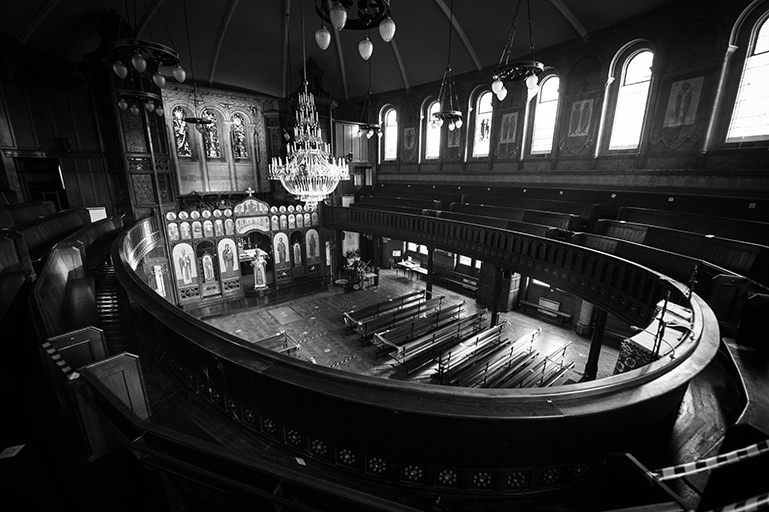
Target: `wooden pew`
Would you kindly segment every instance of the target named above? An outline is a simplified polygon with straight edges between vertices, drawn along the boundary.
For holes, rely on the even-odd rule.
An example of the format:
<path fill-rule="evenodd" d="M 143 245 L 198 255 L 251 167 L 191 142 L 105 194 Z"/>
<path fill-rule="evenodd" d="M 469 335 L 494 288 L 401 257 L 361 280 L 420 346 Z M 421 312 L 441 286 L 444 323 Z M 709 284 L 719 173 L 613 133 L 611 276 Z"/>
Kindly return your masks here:
<path fill-rule="evenodd" d="M 426 334 L 407 343 L 398 349 L 393 356 L 395 360 L 406 368 L 408 374 L 412 374 L 418 371 L 422 371 L 427 363 L 434 363 L 424 371 L 432 373 L 437 366 L 442 353 L 455 347 L 464 340 L 470 338 L 481 330 L 485 320 L 484 312 L 478 312 L 470 316 L 458 319 L 440 328 Z"/>
<path fill-rule="evenodd" d="M 722 217 L 702 215 L 681 212 L 632 207 L 621 207 L 617 214 L 617 220 L 653 226 L 670 228 L 683 231 L 704 234 L 711 234 L 718 237 L 749 242 L 769 246 L 769 223 Z"/>
<path fill-rule="evenodd" d="M 462 196 L 461 202 L 475 204 L 485 204 L 494 206 L 498 206 L 519 208 L 574 214 L 580 216 L 580 227 L 583 229 L 592 230 L 592 227 L 599 217 L 601 208 L 601 204 L 531 198 L 513 198 L 493 196 L 482 196 L 466 194 Z"/>
<path fill-rule="evenodd" d="M 393 196 L 378 194 L 378 195 L 362 197 L 360 202 L 363 204 L 390 205 L 395 206 L 400 206 L 418 209 L 429 209 L 440 210 L 444 209 L 444 205 L 442 201 L 430 199 L 401 196 Z"/>
<path fill-rule="evenodd" d="M 254 342 L 254 345 L 276 352 L 290 356 L 295 355 L 298 350 L 299 346 L 296 342 L 294 342 L 287 334 L 283 333 Z"/>
<path fill-rule="evenodd" d="M 452 203 L 450 206 L 450 211 L 475 215 L 488 216 L 507 219 L 515 221 L 547 226 L 569 231 L 578 231 L 580 228 L 580 217 L 573 214 L 535 210 L 530 210 L 522 208 L 513 208 L 475 204 Z"/>
<path fill-rule="evenodd" d="M 441 308 L 444 296 L 433 297 L 433 298 L 408 305 L 396 310 L 382 314 L 357 324 L 357 331 L 363 339 L 368 339 L 373 336 L 376 332 L 383 331 L 408 320 Z"/>
<path fill-rule="evenodd" d="M 534 341 L 541 335 L 541 329 L 537 328 L 513 340 L 506 339 L 497 344 L 493 344 L 483 347 L 464 360 L 453 365 L 440 378 L 442 384 L 473 387 L 481 384 L 501 368 L 514 363 L 513 359 L 533 352 Z"/>
<path fill-rule="evenodd" d="M 478 278 L 456 271 L 437 268 L 434 267 L 433 274 L 433 282 L 436 284 L 440 284 L 452 289 L 457 289 L 462 292 L 469 292 L 472 294 L 476 294 L 478 287 Z"/>
<path fill-rule="evenodd" d="M 33 265 L 42 261 L 56 244 L 60 241 L 81 228 L 91 223 L 89 210 L 85 209 L 75 209 L 54 213 L 41 218 L 16 225 L 12 229 L 23 236 Z"/>
<path fill-rule="evenodd" d="M 4 205 L 0 206 L 0 228 L 9 227 L 28 222 L 56 213 L 56 208 L 53 202 L 47 201 L 30 201 L 32 202 L 19 203 Z"/>
<path fill-rule="evenodd" d="M 444 210 L 436 213 L 437 218 L 442 218 L 477 224 L 484 226 L 496 227 L 543 237 L 557 238 L 558 228 L 526 222 L 484 215 L 477 215 Z"/>
<path fill-rule="evenodd" d="M 359 323 L 375 317 L 386 312 L 399 309 L 409 304 L 424 300 L 425 296 L 425 291 L 421 290 L 371 305 L 358 310 L 353 310 L 343 314 L 343 318 L 347 327 L 351 329 L 357 327 Z"/>
<path fill-rule="evenodd" d="M 442 377 L 463 362 L 482 352 L 487 347 L 491 347 L 508 340 L 502 340 L 501 335 L 506 325 L 504 321 L 497 325 L 487 327 L 467 338 L 461 340 L 459 344 L 442 351 L 434 366 L 433 380 L 441 383 Z"/>
<path fill-rule="evenodd" d="M 769 247 L 757 244 L 665 228 L 610 220 L 601 220 L 596 223 L 596 233 L 605 236 L 630 241 L 684 255 L 698 258 L 737 273 L 765 286 L 769 286 Z"/>
<path fill-rule="evenodd" d="M 558 348 L 546 355 L 538 355 L 526 364 L 522 366 L 514 372 L 506 376 L 506 378 L 497 383 L 496 387 L 508 388 L 523 387 L 532 387 L 541 380 L 548 362 L 555 364 L 554 359 L 561 353 L 562 359 L 570 342 Z M 564 366 L 562 361 L 561 366 Z"/>
<path fill-rule="evenodd" d="M 5 317 L 25 283 L 34 276 L 31 262 L 26 251 L 26 247 L 20 235 L 12 232 L 0 233 L 0 321 Z"/>
<path fill-rule="evenodd" d="M 387 330 L 375 333 L 372 339 L 373 344 L 377 346 L 380 354 L 383 354 L 401 350 L 401 348 L 409 342 L 425 334 L 433 331 L 457 319 L 463 311 L 465 303 L 461 303 L 449 305 L 442 308 L 422 317 L 411 319 Z"/>
<path fill-rule="evenodd" d="M 519 303 L 525 313 L 532 308 L 536 313 L 551 319 L 555 319 L 559 320 L 561 324 L 571 320 L 572 316 L 571 314 L 556 309 L 557 304 L 553 307 L 554 302 L 544 298 L 540 298 L 538 303 L 534 303 L 526 300 L 520 300 Z"/>

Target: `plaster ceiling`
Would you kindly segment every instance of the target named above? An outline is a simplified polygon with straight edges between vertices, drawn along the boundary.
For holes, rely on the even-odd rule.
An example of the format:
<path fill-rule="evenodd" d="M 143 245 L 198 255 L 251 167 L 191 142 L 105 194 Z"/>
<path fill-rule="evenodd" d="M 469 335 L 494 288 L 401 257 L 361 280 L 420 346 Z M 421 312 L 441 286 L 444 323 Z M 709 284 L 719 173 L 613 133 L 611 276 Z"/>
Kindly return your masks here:
<path fill-rule="evenodd" d="M 441 79 L 448 60 L 449 15 L 452 0 L 392 0 L 392 17 L 398 27 L 393 42 L 385 43 L 375 29 L 370 36 L 375 49 L 368 63 L 358 55 L 357 45 L 365 33 L 352 30 L 332 31 L 332 43 L 326 51 L 319 50 L 313 35 L 321 23 L 315 11 L 315 0 L 26 0 L 17 2 L 3 2 L 0 31 L 32 47 L 74 62 L 97 50 L 100 40 L 96 27 L 101 16 L 111 9 L 124 17 L 140 37 L 172 46 L 179 52 L 183 66 L 198 85 L 243 90 L 281 98 L 301 85 L 303 32 L 307 57 L 313 59 L 324 73 L 323 88 L 338 99 L 362 97 L 369 88 L 369 62 L 372 93 L 404 89 Z M 671 0 L 530 0 L 535 48 L 544 48 L 570 40 L 578 42 L 596 31 L 665 4 Z M 517 2 L 510 0 L 454 0 L 451 61 L 454 75 L 483 70 L 497 63 L 508 35 Z M 523 1 L 515 42 L 517 55 L 528 55 L 527 7 Z M 189 31 L 189 48 L 183 2 L 186 1 Z M 479 74 L 490 83 L 490 74 L 487 70 Z"/>

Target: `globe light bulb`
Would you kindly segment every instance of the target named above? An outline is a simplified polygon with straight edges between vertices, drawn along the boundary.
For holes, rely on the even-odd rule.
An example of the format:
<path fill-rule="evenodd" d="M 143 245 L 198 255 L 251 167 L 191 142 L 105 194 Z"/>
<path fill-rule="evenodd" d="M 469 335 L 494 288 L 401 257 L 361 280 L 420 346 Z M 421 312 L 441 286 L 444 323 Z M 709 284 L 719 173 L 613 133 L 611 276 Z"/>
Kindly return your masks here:
<path fill-rule="evenodd" d="M 128 69 L 127 66 L 120 61 L 116 61 L 113 65 L 113 70 L 117 76 L 121 79 L 127 78 L 126 77 L 128 73 Z"/>
<path fill-rule="evenodd" d="M 134 67 L 139 73 L 143 73 L 146 69 L 147 65 L 147 60 L 138 53 L 132 57 L 132 63 Z"/>
<path fill-rule="evenodd" d="M 438 118 L 437 123 L 438 127 L 442 127 L 444 123 L 444 120 L 442 118 Z"/>
<path fill-rule="evenodd" d="M 438 121 L 435 120 L 431 121 L 431 128 L 436 129 L 438 125 L 437 126 L 437 122 Z"/>
<path fill-rule="evenodd" d="M 154 102 L 150 101 L 146 101 L 144 104 L 145 107 L 148 112 L 152 112 L 155 110 L 155 106 Z"/>
<path fill-rule="evenodd" d="M 504 88 L 504 84 L 503 83 L 500 79 L 497 79 L 492 82 L 491 87 L 493 93 L 498 95 L 500 91 L 500 90 Z"/>
<path fill-rule="evenodd" d="M 174 77 L 179 83 L 183 83 L 185 81 L 186 77 L 186 71 L 182 68 L 180 64 L 177 64 L 173 70 L 172 73 Z"/>
<path fill-rule="evenodd" d="M 449 131 L 454 131 L 455 127 L 455 125 L 454 121 L 450 121 L 448 127 Z"/>
<path fill-rule="evenodd" d="M 462 127 L 463 125 L 463 120 L 460 118 L 456 120 L 455 124 L 458 129 Z"/>
<path fill-rule="evenodd" d="M 346 23 L 347 19 L 347 12 L 345 8 L 339 3 L 335 3 L 329 11 L 329 17 L 332 24 L 337 31 L 341 31 L 344 27 Z"/>
<path fill-rule="evenodd" d="M 166 79 L 164 75 L 159 72 L 156 72 L 153 76 L 153 82 L 160 88 L 164 88 L 164 87 L 166 83 Z"/>
<path fill-rule="evenodd" d="M 159 117 L 163 117 L 164 115 L 164 110 L 162 107 L 158 106 L 155 110 L 155 112 Z"/>
<path fill-rule="evenodd" d="M 329 30 L 323 25 L 315 32 L 315 38 L 316 42 L 321 50 L 325 50 L 329 47 L 331 40 L 331 34 Z"/>
<path fill-rule="evenodd" d="M 367 35 L 363 40 L 361 40 L 358 46 L 359 52 L 361 56 L 364 60 L 368 60 L 371 56 L 373 52 L 373 44 Z"/>
<path fill-rule="evenodd" d="M 128 104 L 126 100 L 124 98 L 120 98 L 119 102 L 118 100 L 118 105 L 121 110 L 126 111 L 128 108 Z"/>
<path fill-rule="evenodd" d="M 508 92 L 506 88 L 503 87 L 497 94 L 497 97 L 499 101 L 503 101 L 507 95 Z"/>
<path fill-rule="evenodd" d="M 534 74 L 533 74 L 526 77 L 525 82 L 527 88 L 531 89 L 538 85 L 538 77 Z"/>
<path fill-rule="evenodd" d="M 380 23 L 379 28 L 380 35 L 385 42 L 390 42 L 393 38 L 396 30 L 396 26 L 394 22 L 389 16 Z"/>
<path fill-rule="evenodd" d="M 133 115 L 138 115 L 140 111 L 139 110 L 138 106 L 136 104 L 132 104 L 130 107 L 130 110 Z"/>
<path fill-rule="evenodd" d="M 368 130 L 366 134 L 367 139 L 371 139 L 373 135 L 373 131 L 372 130 Z"/>

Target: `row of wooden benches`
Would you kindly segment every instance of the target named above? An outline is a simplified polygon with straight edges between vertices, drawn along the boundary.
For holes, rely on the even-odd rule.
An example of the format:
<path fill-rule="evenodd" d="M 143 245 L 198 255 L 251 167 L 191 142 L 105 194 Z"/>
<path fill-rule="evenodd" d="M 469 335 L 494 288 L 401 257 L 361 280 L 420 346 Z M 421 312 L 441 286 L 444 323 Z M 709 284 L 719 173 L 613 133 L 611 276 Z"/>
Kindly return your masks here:
<path fill-rule="evenodd" d="M 517 340 L 501 339 L 502 325 L 487 329 L 474 337 L 474 343 L 466 343 L 456 351 L 448 352 L 440 359 L 438 369 L 433 376 L 433 381 L 438 384 L 457 386 L 490 388 L 545 387 L 552 386 L 574 366 L 574 362 L 565 362 L 565 353 L 568 343 L 558 347 L 547 354 L 542 354 L 536 347 L 535 342 L 541 334 L 541 329 L 536 329 L 521 336 Z"/>

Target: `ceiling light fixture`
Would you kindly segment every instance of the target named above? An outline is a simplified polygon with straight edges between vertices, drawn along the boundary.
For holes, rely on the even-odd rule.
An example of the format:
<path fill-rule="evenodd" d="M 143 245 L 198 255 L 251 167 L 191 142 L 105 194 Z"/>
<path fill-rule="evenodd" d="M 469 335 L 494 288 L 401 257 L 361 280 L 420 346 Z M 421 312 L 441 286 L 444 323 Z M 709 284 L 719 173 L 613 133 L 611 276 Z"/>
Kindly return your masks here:
<path fill-rule="evenodd" d="M 323 140 L 313 95 L 308 90 L 306 64 L 303 68 L 303 81 L 304 91 L 300 92 L 295 113 L 294 137 L 286 146 L 286 158 L 273 157 L 269 169 L 270 180 L 280 181 L 284 188 L 311 209 L 317 208 L 317 204 L 322 201 L 335 190 L 340 180 L 349 180 L 349 169 L 343 158 L 335 159 L 331 154 L 331 146 Z M 306 62 L 304 34 L 304 19 L 303 10 L 301 16 L 303 61 Z"/>
<path fill-rule="evenodd" d="M 118 91 L 118 105 L 123 112 L 129 110 L 136 115 L 140 112 L 138 108 L 134 109 L 137 104 L 143 104 L 149 112 L 154 112 L 160 116 L 164 115 L 161 97 L 157 94 L 143 90 L 141 75 L 147 72 L 152 74 L 152 81 L 157 87 L 162 89 L 167 81 L 160 68 L 174 66 L 172 73 L 181 84 L 186 77 L 186 73 L 181 66 L 178 53 L 171 47 L 156 42 L 138 39 L 133 31 L 121 37 L 119 28 L 117 40 L 113 41 L 106 55 L 106 60 L 112 63 L 112 70 L 120 80 L 129 79 L 129 84 L 122 83 Z M 158 12 L 162 20 L 162 14 L 158 6 Z M 171 38 L 166 27 L 169 39 Z M 120 23 L 121 29 L 124 23 Z"/>
<path fill-rule="evenodd" d="M 539 90 L 538 77 L 544 70 L 544 63 L 535 60 L 534 53 L 534 42 L 532 28 L 530 0 L 527 0 L 529 37 L 530 41 L 531 60 L 510 62 L 520 9 L 523 0 L 519 0 L 516 8 L 508 38 L 497 67 L 493 74 L 492 90 L 501 102 L 506 96 L 508 91 L 505 87 L 505 82 L 518 81 L 524 81 L 527 88 L 527 101 L 535 97 Z"/>
<path fill-rule="evenodd" d="M 191 47 L 189 26 L 186 2 L 183 0 L 183 7 L 188 51 L 190 62 L 190 68 L 192 77 L 193 115 L 188 115 L 184 120 L 185 123 L 192 124 L 202 134 L 205 130 L 206 126 L 212 124 L 212 120 L 194 115 L 194 113 L 198 105 L 201 101 L 198 98 Z M 189 103 L 187 106 L 187 111 L 190 112 Z"/>
<path fill-rule="evenodd" d="M 390 0 L 357 0 L 357 18 L 350 17 L 348 11 L 353 9 L 353 5 L 356 0 L 316 0 L 315 7 L 317 13 L 323 21 L 330 23 L 338 32 L 344 29 L 357 30 L 366 30 L 366 36 L 359 43 L 358 47 L 361 57 L 365 60 L 369 59 L 373 51 L 373 44 L 370 40 L 368 30 L 379 26 L 380 35 L 385 42 L 389 42 L 393 39 L 396 29 L 395 23 L 390 16 L 391 10 Z M 315 38 L 319 47 L 323 50 L 328 48 L 331 38 L 331 32 L 322 24 L 315 34 Z"/>
<path fill-rule="evenodd" d="M 461 127 L 463 123 L 462 118 L 462 114 L 459 108 L 455 90 L 451 67 L 451 43 L 453 28 L 453 0 L 451 0 L 448 44 L 448 63 L 441 84 L 438 97 L 439 111 L 433 114 L 432 128 L 441 128 L 447 121 L 450 132 Z"/>
<path fill-rule="evenodd" d="M 369 122 L 370 116 L 370 110 L 372 102 L 371 79 L 371 61 L 368 61 L 368 76 L 369 86 L 368 91 L 361 109 L 361 116 L 358 134 L 359 138 L 364 135 L 369 139 L 374 135 L 381 135 L 379 124 Z"/>

